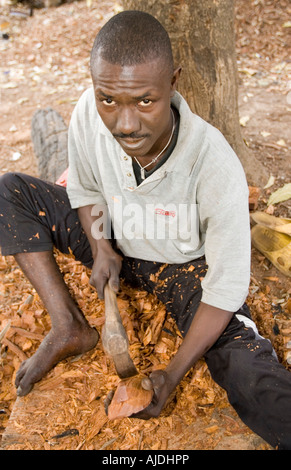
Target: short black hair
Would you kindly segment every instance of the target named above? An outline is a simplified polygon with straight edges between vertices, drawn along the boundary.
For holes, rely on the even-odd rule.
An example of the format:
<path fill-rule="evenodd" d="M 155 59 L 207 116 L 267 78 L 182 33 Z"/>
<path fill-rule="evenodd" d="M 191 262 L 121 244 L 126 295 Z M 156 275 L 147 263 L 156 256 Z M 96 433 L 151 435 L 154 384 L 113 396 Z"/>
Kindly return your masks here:
<path fill-rule="evenodd" d="M 148 62 L 158 59 L 164 60 L 171 73 L 174 69 L 172 49 L 170 39 L 168 33 L 158 20 L 148 13 L 136 10 L 126 10 L 112 17 L 100 30 L 95 39 L 91 53 L 91 71 L 95 60 L 99 52 L 103 59 L 113 64 L 117 64 L 123 66 L 130 66 Z"/>

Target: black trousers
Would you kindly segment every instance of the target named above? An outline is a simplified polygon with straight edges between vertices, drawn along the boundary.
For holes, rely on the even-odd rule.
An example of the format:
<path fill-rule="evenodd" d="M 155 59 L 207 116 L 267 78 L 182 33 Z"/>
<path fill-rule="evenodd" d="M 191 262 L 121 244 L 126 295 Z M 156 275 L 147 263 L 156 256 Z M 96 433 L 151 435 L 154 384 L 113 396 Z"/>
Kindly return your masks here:
<path fill-rule="evenodd" d="M 245 424 L 274 447 L 283 450 L 291 450 L 291 374 L 278 362 L 270 341 L 261 337 L 252 323 L 248 308 L 245 304 L 233 317 L 225 331 L 214 345 L 204 356 L 213 379 L 227 391 L 229 401 Z M 19 173 L 8 173 L 0 177 L 0 243 L 2 255 L 13 255 L 20 252 L 39 252 L 53 249 L 54 246 L 64 253 L 72 252 L 86 267 L 91 267 L 93 262 L 89 243 L 78 218 L 77 211 L 71 209 L 65 188 Z M 204 257 L 178 266 L 130 258 L 123 256 L 121 276 L 130 284 L 156 294 L 166 307 L 175 320 L 183 336 L 186 335 L 201 299 L 201 280 L 205 275 L 207 268 Z"/>

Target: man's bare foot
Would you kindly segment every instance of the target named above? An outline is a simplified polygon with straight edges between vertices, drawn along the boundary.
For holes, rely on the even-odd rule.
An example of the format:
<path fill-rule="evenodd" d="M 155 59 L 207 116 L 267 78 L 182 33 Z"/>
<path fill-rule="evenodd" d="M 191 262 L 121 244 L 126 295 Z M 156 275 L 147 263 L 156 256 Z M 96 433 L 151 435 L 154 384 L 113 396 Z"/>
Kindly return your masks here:
<path fill-rule="evenodd" d="M 35 383 L 39 381 L 59 362 L 69 357 L 84 353 L 94 348 L 98 341 L 99 335 L 95 328 L 91 328 L 88 324 L 75 322 L 74 326 L 68 327 L 64 330 L 61 329 L 57 330 L 52 329 L 45 338 L 34 355 L 22 363 L 16 375 L 15 384 L 17 388 L 17 395 L 22 396 L 27 395 L 32 389 Z"/>

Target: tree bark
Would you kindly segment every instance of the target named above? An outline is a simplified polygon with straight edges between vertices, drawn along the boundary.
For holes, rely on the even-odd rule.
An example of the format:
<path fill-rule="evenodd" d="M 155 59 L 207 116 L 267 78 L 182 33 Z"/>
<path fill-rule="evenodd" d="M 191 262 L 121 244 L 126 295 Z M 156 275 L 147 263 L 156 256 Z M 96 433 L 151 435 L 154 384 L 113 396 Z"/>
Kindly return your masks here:
<path fill-rule="evenodd" d="M 244 168 L 249 184 L 261 186 L 267 183 L 268 177 L 266 169 L 251 153 L 245 143 L 242 136 L 239 122 L 237 69 L 235 45 L 234 18 L 234 9 L 233 0 L 165 0 L 123 0 L 123 6 L 125 10 L 133 9 L 145 11 L 153 15 L 161 22 L 168 32 L 172 42 L 174 58 L 176 66 L 181 65 L 182 69 L 178 90 L 187 101 L 192 111 L 220 130 L 238 155 Z"/>

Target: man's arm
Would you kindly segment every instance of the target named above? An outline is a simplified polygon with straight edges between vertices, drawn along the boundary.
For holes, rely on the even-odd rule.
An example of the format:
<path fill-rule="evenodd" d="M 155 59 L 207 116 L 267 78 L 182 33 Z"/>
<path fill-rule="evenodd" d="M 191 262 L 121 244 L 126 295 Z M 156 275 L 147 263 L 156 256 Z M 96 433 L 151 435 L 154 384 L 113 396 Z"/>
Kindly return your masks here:
<path fill-rule="evenodd" d="M 96 288 L 99 298 L 103 299 L 103 293 L 105 285 L 108 281 L 113 290 L 117 292 L 119 288 L 119 276 L 122 262 L 121 258 L 113 249 L 109 239 L 106 235 L 109 222 L 108 211 L 106 205 L 88 205 L 78 209 L 78 214 L 80 221 L 89 241 L 91 248 L 93 260 L 93 265 L 90 280 L 90 284 Z M 98 223 L 98 229 L 94 230 L 94 224 Z M 102 225 L 99 223 L 102 217 Z"/>
<path fill-rule="evenodd" d="M 176 386 L 192 366 L 209 350 L 222 334 L 233 316 L 232 312 L 225 311 L 201 302 L 198 308 L 191 325 L 186 335 L 184 340 L 176 354 L 171 361 L 166 369 L 168 375 L 175 386 Z"/>
<path fill-rule="evenodd" d="M 145 410 L 133 416 L 138 418 L 147 419 L 159 416 L 160 413 L 170 395 L 185 375 L 195 364 L 213 345 L 218 339 L 226 328 L 232 317 L 233 313 L 213 307 L 201 302 L 190 327 L 179 349 L 168 365 L 165 370 L 158 370 L 153 372 L 150 376 L 154 391 L 154 397 L 152 402 Z"/>

